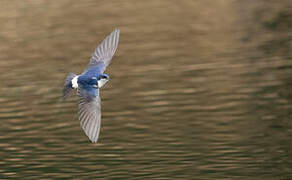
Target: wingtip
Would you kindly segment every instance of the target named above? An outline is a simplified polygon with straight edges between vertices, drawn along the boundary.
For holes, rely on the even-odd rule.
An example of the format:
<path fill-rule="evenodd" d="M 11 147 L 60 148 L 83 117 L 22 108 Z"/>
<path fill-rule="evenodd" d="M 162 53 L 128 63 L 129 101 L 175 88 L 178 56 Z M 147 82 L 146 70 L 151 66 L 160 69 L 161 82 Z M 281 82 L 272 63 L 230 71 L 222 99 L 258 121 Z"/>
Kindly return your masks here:
<path fill-rule="evenodd" d="M 90 140 L 92 144 L 93 143 L 97 143 L 98 140 Z"/>
<path fill-rule="evenodd" d="M 121 31 L 117 28 L 115 28 L 113 32 L 119 34 L 120 32 Z"/>
<path fill-rule="evenodd" d="M 98 139 L 98 137 L 89 137 L 88 135 L 88 137 L 92 144 L 93 143 L 97 143 Z"/>
<path fill-rule="evenodd" d="M 86 129 L 83 129 L 86 135 L 91 143 L 97 143 L 99 138 L 99 135 L 95 135 L 97 136 L 91 134 L 86 131 L 84 130 Z"/>

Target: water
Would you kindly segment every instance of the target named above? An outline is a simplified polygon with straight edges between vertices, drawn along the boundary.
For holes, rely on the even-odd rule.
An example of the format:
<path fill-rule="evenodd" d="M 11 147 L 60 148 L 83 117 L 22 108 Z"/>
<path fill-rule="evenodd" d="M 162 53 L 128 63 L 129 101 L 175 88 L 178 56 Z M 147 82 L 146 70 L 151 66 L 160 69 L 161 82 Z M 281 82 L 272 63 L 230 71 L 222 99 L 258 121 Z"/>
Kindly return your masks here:
<path fill-rule="evenodd" d="M 209 0 L 187 1 L 152 0 L 140 2 L 127 0 L 114 2 L 88 0 L 77 2 L 68 0 L 52 1 L 11 1 L 5 0 L 0 2 L 0 108 L 0 179 L 39 179 L 71 178 L 96 179 L 283 179 L 292 179 L 291 138 L 292 97 L 291 88 L 292 63 L 291 58 L 291 3 L 287 0 L 278 1 L 213 1 Z M 84 70 L 94 49 L 116 26 L 121 29 L 121 38 L 117 53 L 107 71 L 112 80 L 102 89 L 102 125 L 99 143 L 91 144 L 80 128 L 77 115 L 77 98 L 73 97 L 65 102 L 60 101 L 63 79 L 68 72 L 80 73 Z"/>

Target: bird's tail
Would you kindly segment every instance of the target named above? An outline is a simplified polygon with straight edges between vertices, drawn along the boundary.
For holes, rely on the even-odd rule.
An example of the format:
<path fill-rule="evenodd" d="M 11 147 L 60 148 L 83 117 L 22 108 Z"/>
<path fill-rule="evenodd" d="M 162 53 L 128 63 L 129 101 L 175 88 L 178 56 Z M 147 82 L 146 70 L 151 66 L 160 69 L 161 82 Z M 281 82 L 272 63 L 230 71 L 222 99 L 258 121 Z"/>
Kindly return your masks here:
<path fill-rule="evenodd" d="M 66 77 L 63 90 L 63 100 L 64 100 L 69 96 L 72 89 L 73 89 L 72 84 L 72 79 L 77 75 L 75 74 L 70 72 Z"/>

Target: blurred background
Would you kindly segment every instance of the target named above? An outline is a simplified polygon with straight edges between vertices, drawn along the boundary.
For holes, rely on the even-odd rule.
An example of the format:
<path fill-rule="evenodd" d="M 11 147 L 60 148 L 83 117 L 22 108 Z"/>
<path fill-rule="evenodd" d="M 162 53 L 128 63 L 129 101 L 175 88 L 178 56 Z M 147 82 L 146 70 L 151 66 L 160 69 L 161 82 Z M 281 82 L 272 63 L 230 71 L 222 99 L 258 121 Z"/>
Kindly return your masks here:
<path fill-rule="evenodd" d="M 48 178 L 125 179 L 292 179 L 292 121 L 292 90 L 291 11 L 292 5 L 290 0 L 275 1 L 271 0 L 195 0 L 163 0 L 133 1 L 85 0 L 81 1 L 65 0 L 52 1 L 42 0 L 0 0 L 0 178 L 39 179 Z M 102 124 L 100 138 L 97 144 L 91 144 L 80 127 L 77 115 L 77 97 L 73 96 L 64 102 L 60 101 L 64 77 L 69 72 L 80 73 L 85 69 L 96 46 L 117 27 L 121 30 L 120 41 L 116 55 L 106 72 L 110 75 L 111 81 L 101 90 L 102 106 Z"/>

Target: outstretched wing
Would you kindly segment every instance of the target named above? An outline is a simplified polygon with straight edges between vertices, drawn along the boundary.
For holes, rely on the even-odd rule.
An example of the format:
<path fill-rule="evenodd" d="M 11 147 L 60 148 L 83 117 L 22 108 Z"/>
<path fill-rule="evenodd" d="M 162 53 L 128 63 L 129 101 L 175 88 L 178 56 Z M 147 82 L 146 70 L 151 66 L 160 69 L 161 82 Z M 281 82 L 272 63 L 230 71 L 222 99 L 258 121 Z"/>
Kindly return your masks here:
<path fill-rule="evenodd" d="M 99 134 L 100 129 L 101 113 L 100 103 L 99 90 L 94 88 L 86 89 L 78 88 L 78 94 L 79 98 L 78 105 L 79 109 L 78 113 L 80 122 L 80 124 L 85 133 L 92 142 L 97 142 Z"/>
<path fill-rule="evenodd" d="M 109 64 L 117 48 L 119 40 L 119 33 L 120 33 L 119 29 L 115 29 L 112 33 L 105 38 L 101 44 L 97 47 L 95 51 L 92 55 L 91 60 L 90 58 L 89 68 L 98 66 L 102 73 L 106 70 L 105 69 Z"/>

